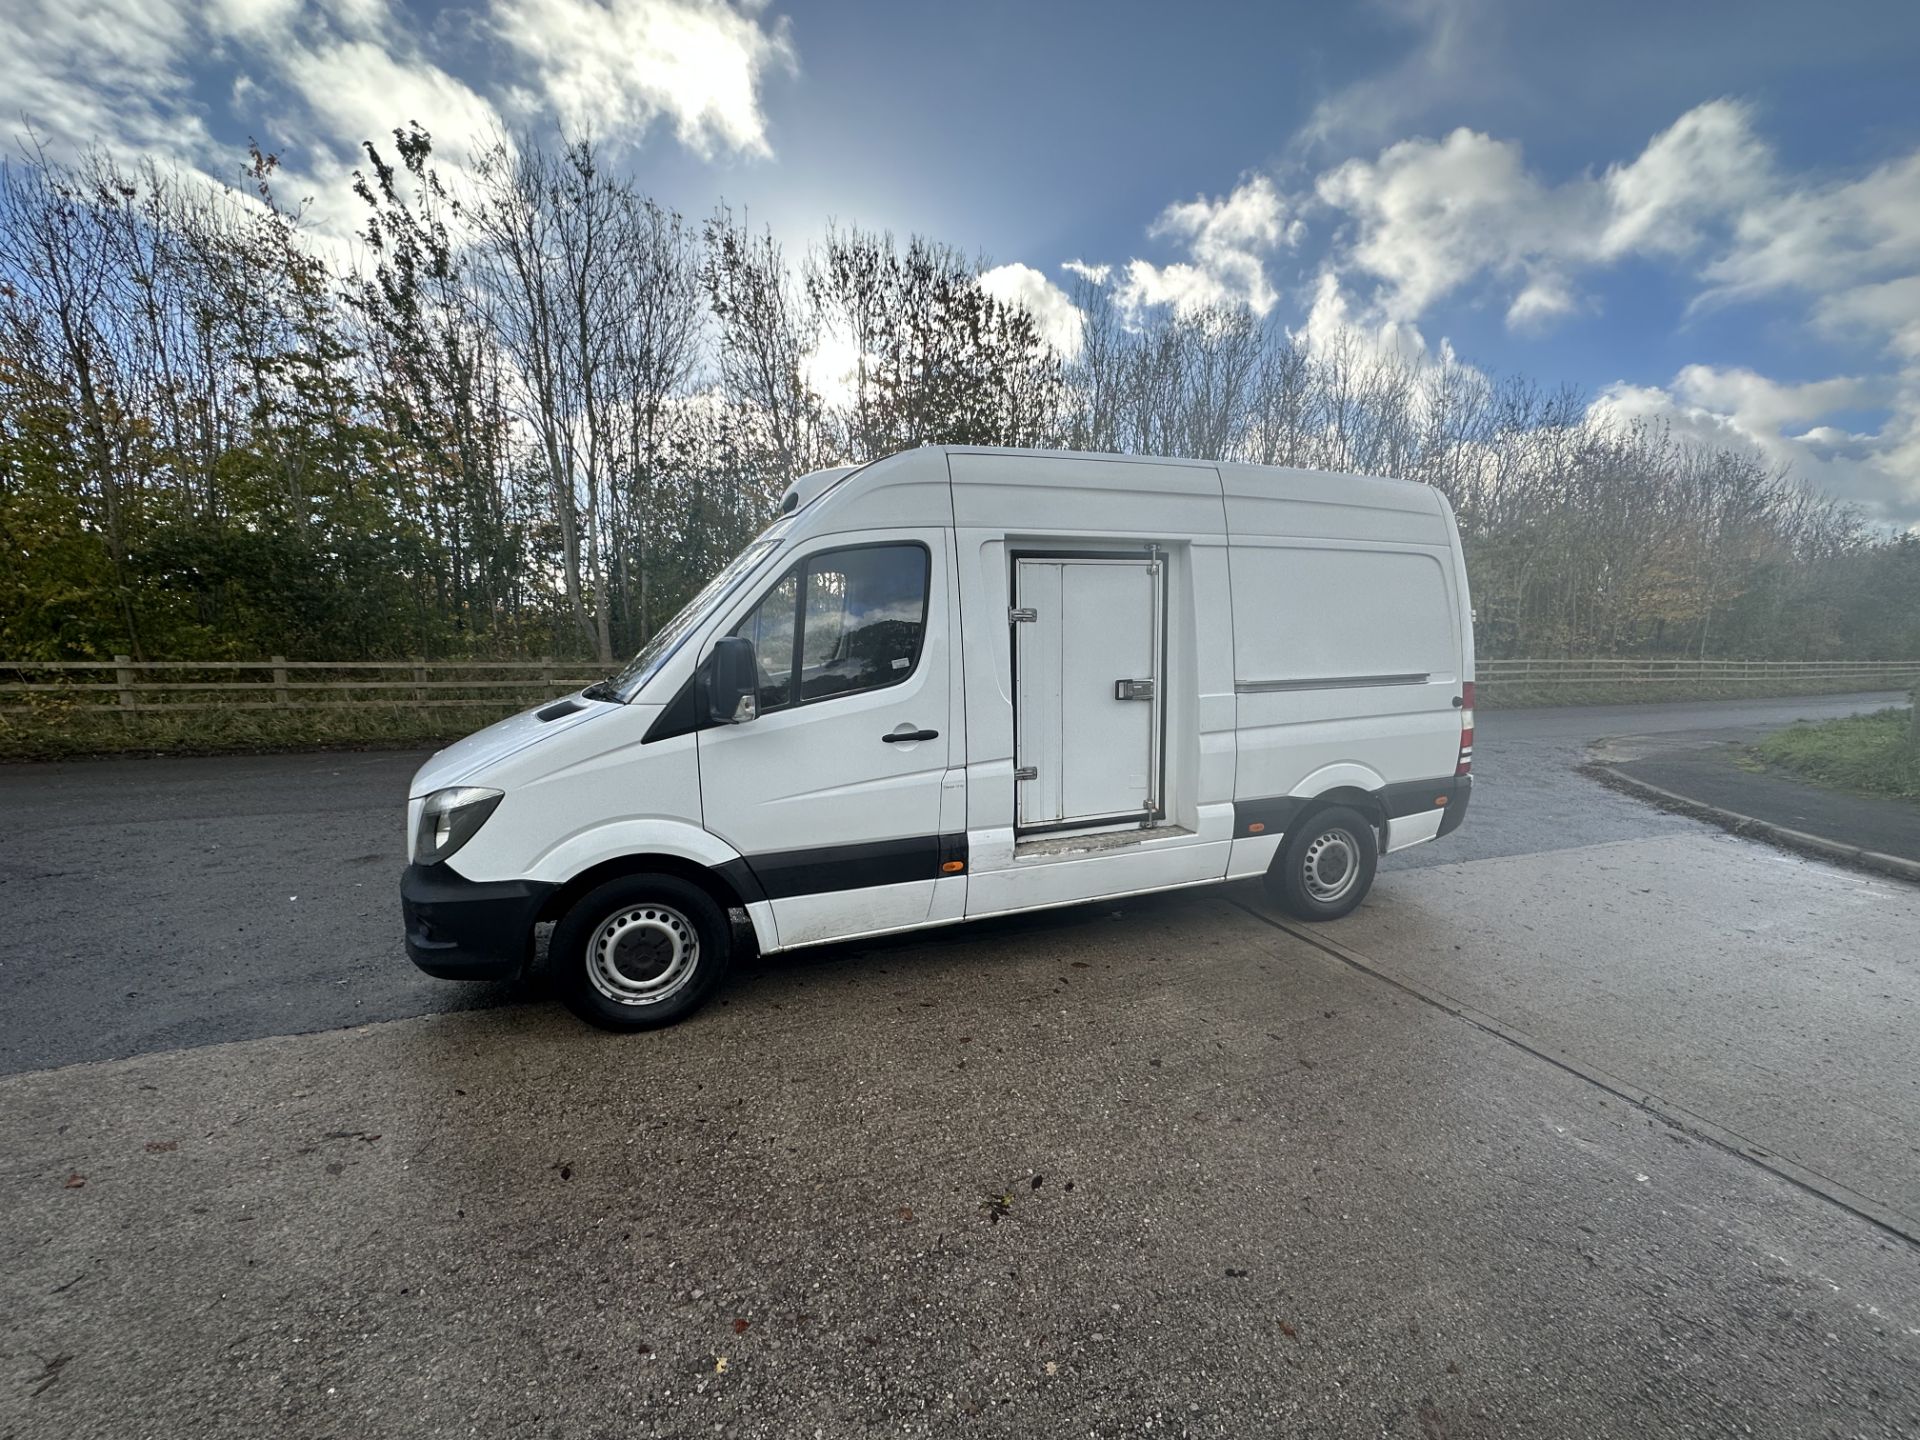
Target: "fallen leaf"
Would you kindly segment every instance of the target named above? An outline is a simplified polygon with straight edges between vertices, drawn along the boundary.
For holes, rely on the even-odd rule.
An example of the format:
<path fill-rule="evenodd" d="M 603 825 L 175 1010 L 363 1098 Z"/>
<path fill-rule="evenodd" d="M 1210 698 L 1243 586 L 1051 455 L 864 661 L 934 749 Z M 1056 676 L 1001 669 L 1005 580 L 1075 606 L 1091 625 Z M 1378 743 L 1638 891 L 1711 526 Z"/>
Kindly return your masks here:
<path fill-rule="evenodd" d="M 84 1187 L 86 1180 L 85 1176 L 76 1172 L 69 1174 L 62 1188 L 76 1189 Z"/>
<path fill-rule="evenodd" d="M 902 1222 L 911 1222 L 914 1218 L 914 1213 L 910 1207 L 904 1205 L 898 1208 L 897 1213 L 898 1219 Z"/>
<path fill-rule="evenodd" d="M 1045 1373 L 1049 1376 L 1055 1376 L 1058 1372 L 1058 1363 L 1053 1361 L 1048 1361 L 1045 1365 Z"/>
<path fill-rule="evenodd" d="M 169 1140 L 165 1141 L 152 1141 L 145 1143 L 144 1150 L 149 1153 L 162 1153 L 176 1151 L 178 1147 L 178 1140 Z"/>
<path fill-rule="evenodd" d="M 728 1357 L 724 1356 L 717 1357 L 714 1369 L 716 1374 L 723 1374 L 727 1372 L 729 1363 Z"/>
<path fill-rule="evenodd" d="M 1291 1339 L 1298 1339 L 1298 1334 L 1295 1328 L 1285 1320 L 1278 1321 L 1279 1328 L 1284 1335 Z"/>
<path fill-rule="evenodd" d="M 732 1327 L 735 1335 L 744 1334 L 750 1327 L 751 1322 L 744 1318 L 736 1318 L 732 1321 Z"/>

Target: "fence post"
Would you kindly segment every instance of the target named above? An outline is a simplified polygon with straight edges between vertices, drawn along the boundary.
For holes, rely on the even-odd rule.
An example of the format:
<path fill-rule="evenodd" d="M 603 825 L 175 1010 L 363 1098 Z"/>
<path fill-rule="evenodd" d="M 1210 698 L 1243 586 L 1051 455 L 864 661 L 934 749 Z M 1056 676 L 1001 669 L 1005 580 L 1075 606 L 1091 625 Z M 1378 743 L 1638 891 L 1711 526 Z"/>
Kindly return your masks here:
<path fill-rule="evenodd" d="M 116 668 L 116 683 L 118 687 L 118 702 L 124 719 L 130 721 L 137 700 L 133 689 L 135 673 L 130 656 L 118 653 L 114 657 Z"/>
<path fill-rule="evenodd" d="M 550 694 L 555 683 L 553 668 L 553 660 L 551 656 L 546 656 L 542 658 L 543 669 L 542 676 L 542 684 L 544 693 Z"/>
<path fill-rule="evenodd" d="M 427 677 L 427 670 L 424 663 L 415 664 L 412 672 L 414 681 L 417 687 L 424 687 Z M 416 688 L 413 692 L 413 700 L 417 706 L 423 706 L 426 698 L 424 688 Z"/>
<path fill-rule="evenodd" d="M 270 657 L 273 667 L 273 681 L 275 689 L 274 703 L 279 706 L 290 706 L 290 697 L 288 673 L 284 656 L 275 654 Z"/>

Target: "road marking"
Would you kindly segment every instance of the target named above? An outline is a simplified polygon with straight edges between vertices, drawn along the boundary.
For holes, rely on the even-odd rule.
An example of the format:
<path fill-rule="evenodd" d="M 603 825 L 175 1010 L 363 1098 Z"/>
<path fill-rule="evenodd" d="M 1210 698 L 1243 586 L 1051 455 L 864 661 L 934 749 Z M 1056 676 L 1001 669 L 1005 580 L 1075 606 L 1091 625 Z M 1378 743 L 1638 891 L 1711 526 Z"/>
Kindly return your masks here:
<path fill-rule="evenodd" d="M 1444 992 L 1390 974 L 1365 955 L 1306 926 L 1276 916 L 1234 897 L 1228 901 L 1254 918 L 1389 986 L 1608 1092 L 1649 1113 L 1671 1127 L 1686 1132 L 1864 1220 L 1909 1245 L 1920 1248 L 1920 1220 L 1789 1159 L 1697 1113 L 1569 1055 Z"/>

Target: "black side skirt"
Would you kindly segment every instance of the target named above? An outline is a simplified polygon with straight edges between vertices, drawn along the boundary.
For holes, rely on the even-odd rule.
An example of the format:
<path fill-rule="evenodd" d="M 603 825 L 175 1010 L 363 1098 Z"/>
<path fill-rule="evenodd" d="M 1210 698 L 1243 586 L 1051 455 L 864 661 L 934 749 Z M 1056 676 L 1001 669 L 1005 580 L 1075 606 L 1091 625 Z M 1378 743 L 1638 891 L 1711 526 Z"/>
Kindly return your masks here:
<path fill-rule="evenodd" d="M 719 868 L 746 900 L 772 900 L 905 883 L 965 872 L 969 856 L 967 834 L 957 833 L 756 854 Z M 943 867 L 957 863 L 960 869 L 949 872 Z"/>
<path fill-rule="evenodd" d="M 1389 820 L 1406 818 L 1438 808 L 1446 811 L 1439 833 L 1445 835 L 1460 825 L 1471 790 L 1471 776 L 1450 776 L 1442 778 L 1392 784 L 1369 793 Z M 1309 797 L 1285 796 L 1235 801 L 1234 837 L 1285 832 L 1312 801 Z"/>

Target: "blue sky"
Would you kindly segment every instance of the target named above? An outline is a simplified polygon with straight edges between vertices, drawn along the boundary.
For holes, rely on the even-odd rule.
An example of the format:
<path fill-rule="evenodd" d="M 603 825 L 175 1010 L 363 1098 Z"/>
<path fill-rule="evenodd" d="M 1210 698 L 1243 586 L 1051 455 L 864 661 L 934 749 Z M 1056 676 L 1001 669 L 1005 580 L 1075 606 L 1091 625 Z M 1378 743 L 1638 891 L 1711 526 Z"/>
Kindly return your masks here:
<path fill-rule="evenodd" d="M 799 248 L 828 218 L 933 235 L 989 260 L 995 285 L 1028 301 L 1070 348 L 1069 262 L 1078 262 L 1134 307 L 1247 304 L 1320 346 L 1344 337 L 1426 364 L 1446 352 L 1483 369 L 1581 385 L 1600 409 L 1760 452 L 1897 526 L 1920 524 L 1920 5 L 1389 0 L 1341 5 L 792 3 L 707 0 L 501 0 L 473 9 L 389 0 L 14 0 L 0 19 L 0 89 L 57 150 L 92 141 L 225 176 L 249 134 L 279 150 L 321 233 L 355 223 L 344 185 L 359 139 L 419 119 L 452 163 L 491 128 L 592 128 L 658 199 L 697 217 L 724 195 Z"/>

